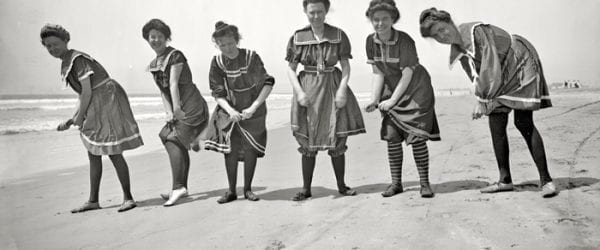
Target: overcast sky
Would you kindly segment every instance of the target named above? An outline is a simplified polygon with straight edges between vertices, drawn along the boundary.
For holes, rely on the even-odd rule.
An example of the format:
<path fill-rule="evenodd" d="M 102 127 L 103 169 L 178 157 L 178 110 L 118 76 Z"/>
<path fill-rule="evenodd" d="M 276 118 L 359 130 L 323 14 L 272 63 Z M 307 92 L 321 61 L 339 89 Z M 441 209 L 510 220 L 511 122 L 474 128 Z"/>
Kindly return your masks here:
<path fill-rule="evenodd" d="M 293 31 L 308 24 L 300 0 L 126 0 L 0 0 L 0 94 L 70 94 L 60 83 L 60 61 L 50 56 L 40 42 L 39 30 L 46 23 L 62 24 L 71 34 L 70 48 L 81 50 L 92 55 L 106 68 L 111 76 L 122 84 L 129 93 L 159 93 L 145 67 L 156 56 L 141 35 L 141 28 L 150 18 L 160 18 L 170 26 L 173 32 L 171 45 L 184 52 L 190 64 L 195 82 L 203 94 L 208 94 L 207 78 L 210 60 L 218 51 L 211 40 L 215 22 L 221 20 L 238 26 L 243 37 L 240 47 L 255 49 L 263 59 L 268 72 L 276 77 L 275 93 L 291 93 L 291 88 L 285 73 L 285 46 Z M 458 65 L 451 72 L 448 68 L 448 47 L 420 37 L 417 18 L 423 9 L 435 7 L 449 11 L 456 22 L 482 21 L 504 28 L 510 33 L 523 35 L 535 45 L 540 55 L 548 82 L 559 82 L 569 79 L 578 79 L 584 84 L 600 86 L 600 61 L 598 49 L 600 42 L 600 1 L 596 0 L 495 0 L 406 0 L 397 2 L 402 17 L 395 27 L 406 32 L 415 40 L 421 64 L 425 66 L 432 76 L 434 87 L 438 89 L 470 87 L 466 75 Z M 327 22 L 344 30 L 349 36 L 353 49 L 351 86 L 357 93 L 370 91 L 370 67 L 366 64 L 365 37 L 374 31 L 364 14 L 370 0 L 333 0 Z"/>

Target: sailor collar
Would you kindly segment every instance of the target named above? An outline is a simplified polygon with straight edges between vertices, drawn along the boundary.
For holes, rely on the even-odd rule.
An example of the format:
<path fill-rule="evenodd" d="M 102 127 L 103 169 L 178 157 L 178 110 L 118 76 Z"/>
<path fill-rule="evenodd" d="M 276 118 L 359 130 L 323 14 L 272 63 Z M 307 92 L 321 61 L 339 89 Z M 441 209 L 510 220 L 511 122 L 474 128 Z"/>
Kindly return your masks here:
<path fill-rule="evenodd" d="M 165 71 L 168 64 L 170 58 L 177 50 L 172 47 L 168 46 L 165 50 L 163 54 L 164 55 L 158 56 L 150 62 L 146 69 L 147 72 Z"/>
<path fill-rule="evenodd" d="M 68 54 L 65 55 L 63 61 L 62 59 L 61 68 L 61 81 L 65 83 L 65 86 L 68 86 L 67 79 L 68 76 L 72 69 L 75 59 L 81 56 L 82 56 L 92 61 L 95 61 L 92 57 L 82 52 L 71 49 L 71 50 L 67 51 Z"/>
<path fill-rule="evenodd" d="M 342 35 L 341 34 L 342 31 L 338 28 L 325 23 L 324 26 L 324 32 L 322 40 L 317 40 L 310 26 L 306 26 L 306 27 L 295 32 L 294 37 L 294 45 L 303 45 L 318 44 L 327 42 L 332 43 L 340 43 Z"/>
<path fill-rule="evenodd" d="M 481 22 L 472 22 L 470 23 L 465 23 L 458 26 L 458 30 L 464 44 L 464 50 L 457 45 L 453 43 L 451 46 L 449 60 L 449 66 L 451 69 L 457 61 L 464 56 L 469 56 L 474 59 L 475 55 L 474 29 L 478 26 L 484 24 Z"/>
<path fill-rule="evenodd" d="M 392 27 L 392 32 L 393 32 L 391 40 L 383 41 L 378 38 L 377 33 L 373 33 L 373 41 L 377 44 L 394 45 L 398 42 L 399 38 L 399 32 L 393 28 Z"/>

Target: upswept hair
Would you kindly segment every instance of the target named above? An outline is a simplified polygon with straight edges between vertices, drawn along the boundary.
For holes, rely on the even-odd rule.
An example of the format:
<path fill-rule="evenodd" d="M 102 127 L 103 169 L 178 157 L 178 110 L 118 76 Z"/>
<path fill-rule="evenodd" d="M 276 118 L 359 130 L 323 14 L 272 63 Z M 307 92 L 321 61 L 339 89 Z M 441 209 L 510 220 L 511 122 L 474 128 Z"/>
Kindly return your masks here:
<path fill-rule="evenodd" d="M 453 24 L 452 18 L 449 13 L 443 10 L 438 10 L 432 7 L 423 11 L 422 12 L 419 19 L 420 27 L 420 31 L 423 38 L 431 37 L 431 28 L 435 23 L 439 22 L 443 22 Z"/>
<path fill-rule="evenodd" d="M 148 41 L 149 37 L 149 34 L 151 30 L 156 30 L 160 32 L 164 35 L 167 40 L 171 40 L 171 30 L 169 26 L 166 23 L 159 19 L 152 19 L 149 21 L 143 26 L 142 31 L 142 35 L 144 39 Z"/>
<path fill-rule="evenodd" d="M 372 0 L 370 3 L 368 8 L 365 14 L 367 18 L 371 19 L 376 11 L 385 11 L 389 13 L 392 18 L 394 24 L 395 23 L 400 19 L 400 14 L 398 8 L 397 8 L 394 0 Z"/>

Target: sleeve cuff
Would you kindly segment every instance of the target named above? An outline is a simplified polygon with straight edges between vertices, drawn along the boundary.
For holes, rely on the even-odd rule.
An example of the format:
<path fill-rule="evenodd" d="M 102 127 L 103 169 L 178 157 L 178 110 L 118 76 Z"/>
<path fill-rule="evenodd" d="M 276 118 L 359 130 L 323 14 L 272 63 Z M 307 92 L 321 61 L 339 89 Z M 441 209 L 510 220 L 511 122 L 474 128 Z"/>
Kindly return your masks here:
<path fill-rule="evenodd" d="M 80 76 L 79 76 L 78 80 L 81 81 L 86 78 L 87 78 L 93 74 L 94 74 L 94 71 L 90 70 L 91 71 L 88 71 Z"/>

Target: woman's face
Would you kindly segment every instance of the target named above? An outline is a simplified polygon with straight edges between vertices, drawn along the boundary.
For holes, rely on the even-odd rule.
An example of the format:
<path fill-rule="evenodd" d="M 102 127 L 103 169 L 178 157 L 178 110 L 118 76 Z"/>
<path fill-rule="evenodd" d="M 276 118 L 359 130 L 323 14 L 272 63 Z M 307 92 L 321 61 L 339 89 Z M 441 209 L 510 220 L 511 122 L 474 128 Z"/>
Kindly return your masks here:
<path fill-rule="evenodd" d="M 324 4 L 320 2 L 318 3 L 308 3 L 304 11 L 307 16 L 308 20 L 311 25 L 312 26 L 316 26 L 318 27 L 323 25 L 325 21 L 325 18 L 327 14 L 327 11 Z"/>
<path fill-rule="evenodd" d="M 371 22 L 375 31 L 379 34 L 384 34 L 390 31 L 391 31 L 392 26 L 393 24 L 393 20 L 389 12 L 385 11 L 376 11 L 371 17 Z"/>
<path fill-rule="evenodd" d="M 50 36 L 43 39 L 42 42 L 45 47 L 52 56 L 58 58 L 62 57 L 68 50 L 67 46 L 67 42 L 66 42 L 59 38 L 54 36 Z"/>
<path fill-rule="evenodd" d="M 223 55 L 227 56 L 229 58 L 233 58 L 237 56 L 238 52 L 238 43 L 233 36 L 229 35 L 224 35 L 226 36 L 219 37 L 215 39 L 216 44 Z"/>
<path fill-rule="evenodd" d="M 151 47 L 155 52 L 160 53 L 164 51 L 166 49 L 167 45 L 167 40 L 163 33 L 155 29 L 151 29 L 149 33 L 148 38 L 148 42 Z"/>
<path fill-rule="evenodd" d="M 450 44 L 457 43 L 457 41 L 460 41 L 458 32 L 453 24 L 445 22 L 438 21 L 433 24 L 430 29 L 431 37 L 435 39 L 438 42 L 444 44 Z"/>

